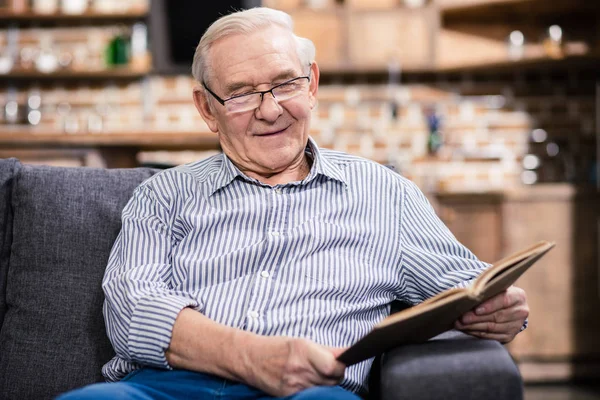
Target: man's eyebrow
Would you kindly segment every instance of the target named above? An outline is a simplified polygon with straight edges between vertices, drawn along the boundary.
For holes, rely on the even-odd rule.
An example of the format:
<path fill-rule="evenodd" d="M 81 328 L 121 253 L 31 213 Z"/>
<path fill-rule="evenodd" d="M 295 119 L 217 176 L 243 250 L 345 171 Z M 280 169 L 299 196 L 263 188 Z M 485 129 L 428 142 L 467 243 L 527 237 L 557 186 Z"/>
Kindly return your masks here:
<path fill-rule="evenodd" d="M 255 88 L 252 84 L 245 82 L 234 82 L 225 86 L 227 96 L 228 95 L 233 92 L 243 88 Z M 288 79 L 292 79 L 298 76 L 297 70 L 290 69 L 281 72 L 275 76 L 272 80 L 272 82 L 276 82 L 276 81 Z"/>
<path fill-rule="evenodd" d="M 300 75 L 293 69 L 290 69 L 288 70 L 283 71 L 273 78 L 272 82 L 273 82 L 284 79 L 292 79 Z"/>
<path fill-rule="evenodd" d="M 251 88 L 253 87 L 252 84 L 245 82 L 235 82 L 230 84 L 226 85 L 225 90 L 227 95 L 231 94 L 233 92 L 246 87 Z"/>

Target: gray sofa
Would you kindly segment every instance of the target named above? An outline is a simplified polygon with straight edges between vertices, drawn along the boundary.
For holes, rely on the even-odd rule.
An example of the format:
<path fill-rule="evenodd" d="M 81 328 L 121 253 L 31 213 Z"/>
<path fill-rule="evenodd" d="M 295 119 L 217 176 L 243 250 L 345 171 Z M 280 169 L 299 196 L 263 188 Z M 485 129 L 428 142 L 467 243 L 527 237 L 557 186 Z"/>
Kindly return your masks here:
<path fill-rule="evenodd" d="M 157 171 L 145 168 L 116 170 L 81 168 L 63 168 L 23 165 L 16 159 L 0 159 L 0 341 L 0 400 L 47 399 L 67 390 L 102 380 L 101 366 L 114 355 L 106 334 L 101 310 L 103 299 L 101 281 L 111 246 L 120 228 L 120 212 L 136 186 Z M 462 336 L 399 348 L 386 354 L 375 362 L 371 378 L 372 398 L 393 399 L 522 399 L 522 382 L 517 368 L 504 348 L 498 342 L 470 339 Z"/>

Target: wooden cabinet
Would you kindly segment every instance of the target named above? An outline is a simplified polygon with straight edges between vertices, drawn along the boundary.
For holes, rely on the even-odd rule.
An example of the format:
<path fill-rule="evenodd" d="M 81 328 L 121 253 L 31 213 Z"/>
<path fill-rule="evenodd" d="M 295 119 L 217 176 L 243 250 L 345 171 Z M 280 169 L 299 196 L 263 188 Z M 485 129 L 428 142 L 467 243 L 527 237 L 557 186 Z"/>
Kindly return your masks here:
<path fill-rule="evenodd" d="M 526 382 L 555 381 L 600 377 L 600 243 L 599 239 L 600 219 L 600 193 L 575 187 L 569 184 L 549 184 L 510 189 L 501 194 L 438 194 L 435 198 L 440 216 L 457 238 L 484 261 L 493 261 L 540 240 L 555 241 L 557 246 L 515 283 L 526 291 L 530 308 L 529 327 L 515 338 L 507 347 L 517 362 Z"/>
<path fill-rule="evenodd" d="M 519 364 L 524 378 L 529 381 L 560 380 L 579 378 L 600 377 L 600 266 L 599 254 L 600 194 L 579 190 L 569 184 L 537 185 L 525 191 L 507 192 L 503 207 L 503 251 L 507 253 L 516 250 L 526 244 L 542 239 L 556 242 L 556 247 L 516 283 L 527 291 L 531 311 L 528 328 L 507 346 Z"/>
<path fill-rule="evenodd" d="M 600 61 L 600 2 L 583 0 L 557 0 L 550 2 L 543 0 L 433 0 L 418 8 L 408 8 L 400 0 L 359 0 L 304 2 L 296 0 L 269 0 L 268 6 L 292 12 L 299 33 L 314 40 L 317 48 L 318 60 L 323 64 L 325 73 L 347 72 L 386 72 L 391 61 L 400 63 L 403 73 L 446 72 L 494 67 L 513 68 L 517 66 L 558 65 L 563 62 Z M 554 24 L 560 25 L 564 32 L 564 39 L 559 47 L 546 43 L 548 28 Z M 509 51 L 508 36 L 517 29 L 525 35 L 522 51 Z"/>
<path fill-rule="evenodd" d="M 499 259 L 501 251 L 502 211 L 502 193 L 468 194 L 458 194 L 446 193 L 437 195 L 438 212 L 442 220 L 461 243 L 471 250 L 481 260 L 491 263 Z"/>
<path fill-rule="evenodd" d="M 317 60 L 323 73 L 342 73 L 386 72 L 391 62 L 399 64 L 404 72 L 430 69 L 434 60 L 434 38 L 436 30 L 437 12 L 433 5 L 415 9 L 404 8 L 401 2 L 394 0 L 365 1 L 361 0 L 345 1 L 343 5 L 337 2 L 322 7 L 314 8 L 300 3 L 294 6 L 293 2 L 271 0 L 268 5 L 287 11 L 293 17 L 296 33 L 312 40 L 315 44 L 317 51 Z"/>
<path fill-rule="evenodd" d="M 533 0 L 437 0 L 436 2 L 441 9 L 446 10 L 465 9 L 475 7 L 483 7 L 500 4 L 505 5 L 509 4 L 513 5 L 517 3 L 525 3 L 535 1 Z"/>
<path fill-rule="evenodd" d="M 345 22 L 343 13 L 338 10 L 331 10 L 319 11 L 308 9 L 304 9 L 291 12 L 295 25 L 295 31 L 299 36 L 308 38 L 313 41 L 317 50 L 316 59 L 319 65 L 322 70 L 334 70 L 345 63 L 346 53 L 346 49 Z"/>
<path fill-rule="evenodd" d="M 282 10 L 293 10 L 300 7 L 303 3 L 302 0 L 262 0 L 262 5 L 266 7 L 275 8 Z"/>
<path fill-rule="evenodd" d="M 400 6 L 401 0 L 346 0 L 345 2 L 350 8 L 360 10 L 384 9 L 388 9 Z"/>
<path fill-rule="evenodd" d="M 585 61 L 596 62 L 600 57 L 599 27 L 600 15 L 600 2 L 595 2 L 576 0 L 557 0 L 550 2 L 543 0 L 437 0 L 440 22 L 440 26 L 436 48 L 435 69 L 440 71 L 459 70 L 474 68 L 507 67 L 545 65 L 557 65 L 562 62 Z M 549 28 L 554 25 L 558 26 L 563 30 L 560 42 L 549 40 Z M 523 41 L 522 46 L 511 46 L 509 38 L 512 32 L 518 31 L 522 34 Z"/>
<path fill-rule="evenodd" d="M 386 69 L 390 62 L 398 63 L 403 69 L 425 69 L 431 66 L 433 59 L 433 44 L 435 31 L 431 24 L 434 18 L 434 11 L 430 8 L 415 10 L 397 8 L 393 10 L 369 11 L 352 13 L 348 20 L 349 62 L 356 70 L 369 69 Z"/>

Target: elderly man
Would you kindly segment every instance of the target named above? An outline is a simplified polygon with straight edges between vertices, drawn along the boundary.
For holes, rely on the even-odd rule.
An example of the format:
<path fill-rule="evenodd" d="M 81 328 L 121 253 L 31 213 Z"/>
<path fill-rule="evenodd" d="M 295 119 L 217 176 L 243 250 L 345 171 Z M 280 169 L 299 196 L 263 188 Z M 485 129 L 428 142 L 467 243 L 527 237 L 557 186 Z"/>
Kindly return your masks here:
<path fill-rule="evenodd" d="M 65 399 L 129 397 L 142 399 L 235 398 L 352 399 L 365 391 L 370 360 L 347 368 L 335 358 L 343 349 L 355 342 L 389 313 L 391 301 L 398 299 L 415 304 L 449 287 L 465 285 L 487 266 L 461 245 L 437 218 L 422 193 L 413 184 L 387 168 L 361 158 L 319 148 L 309 136 L 311 113 L 317 102 L 319 71 L 312 42 L 294 35 L 289 15 L 263 7 L 227 15 L 214 23 L 203 36 L 196 51 L 193 71 L 199 85 L 193 91 L 194 103 L 210 129 L 218 135 L 224 154 L 159 173 L 139 186 L 123 212 L 123 227 L 112 251 L 104 281 L 106 327 L 117 356 L 102 369 L 107 380 L 120 382 L 93 385 L 65 395 Z M 508 342 L 523 328 L 528 312 L 524 292 L 512 287 L 457 321 L 457 328 L 476 336 Z"/>

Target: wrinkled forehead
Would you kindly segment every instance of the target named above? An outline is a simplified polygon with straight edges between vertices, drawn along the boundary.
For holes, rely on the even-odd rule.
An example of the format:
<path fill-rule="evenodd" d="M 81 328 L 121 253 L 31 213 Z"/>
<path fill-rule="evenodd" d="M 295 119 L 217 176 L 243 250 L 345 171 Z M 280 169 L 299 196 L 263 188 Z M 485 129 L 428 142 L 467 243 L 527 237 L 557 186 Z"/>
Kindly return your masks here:
<path fill-rule="evenodd" d="M 303 71 L 298 55 L 296 42 L 290 32 L 279 27 L 269 27 L 250 34 L 235 34 L 224 37 L 213 43 L 208 54 L 208 70 L 211 83 L 220 82 L 243 76 L 247 79 L 254 78 L 250 75 L 256 75 L 256 79 L 264 77 L 269 73 L 277 74 L 279 69 L 294 69 L 300 75 Z"/>

